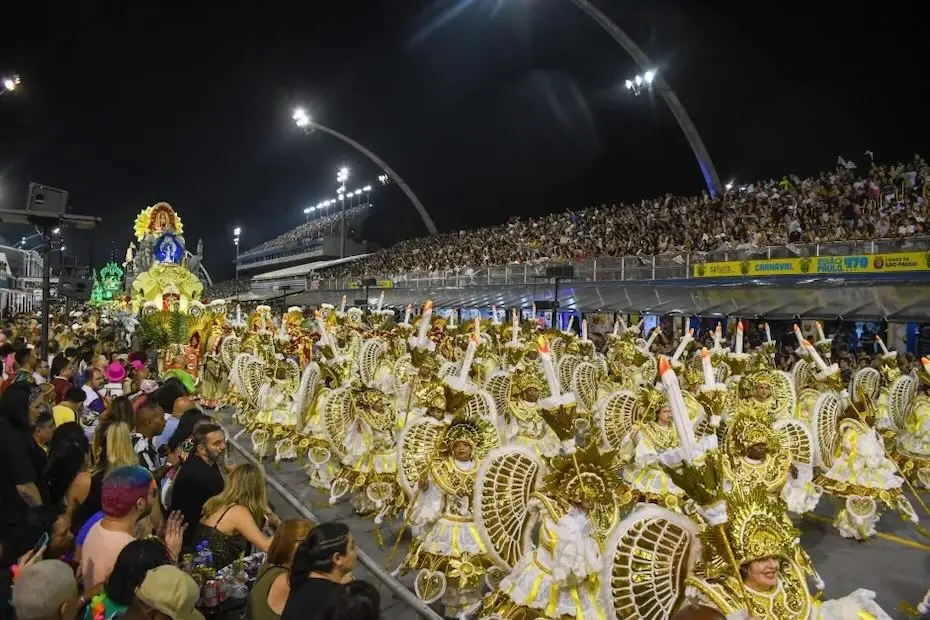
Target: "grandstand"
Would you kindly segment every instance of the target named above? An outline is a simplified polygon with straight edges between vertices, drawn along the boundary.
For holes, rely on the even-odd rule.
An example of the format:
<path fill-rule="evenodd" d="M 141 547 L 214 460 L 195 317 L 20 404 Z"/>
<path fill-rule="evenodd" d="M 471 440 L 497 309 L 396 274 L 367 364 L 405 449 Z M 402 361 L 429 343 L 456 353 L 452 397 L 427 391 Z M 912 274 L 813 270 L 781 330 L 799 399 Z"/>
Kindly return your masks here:
<path fill-rule="evenodd" d="M 673 256 L 695 255 L 698 260 L 708 253 L 737 251 L 749 256 L 771 246 L 793 248 L 800 244 L 864 241 L 925 235 L 930 217 L 930 166 L 917 155 L 912 160 L 892 165 L 873 164 L 866 170 L 844 160 L 835 168 L 804 178 L 793 175 L 732 187 L 718 198 L 664 196 L 631 204 L 605 204 L 523 220 L 515 219 L 499 226 L 406 240 L 355 262 L 328 267 L 320 274 L 324 278 L 353 278 L 371 276 L 405 282 L 440 273 L 463 275 L 506 266 L 574 262 L 603 258 Z"/>
<path fill-rule="evenodd" d="M 320 267 L 343 264 L 367 255 L 366 246 L 360 239 L 358 234 L 371 207 L 370 192 L 355 191 L 344 194 L 348 198 L 333 202 L 345 208 L 313 216 L 309 208 L 306 212 L 309 217 L 305 223 L 239 254 L 236 261 L 239 273 L 238 292 L 234 281 L 221 283 L 207 290 L 206 295 L 214 297 L 236 297 L 244 301 L 265 300 L 306 290 L 309 273 Z"/>
<path fill-rule="evenodd" d="M 804 178 L 794 175 L 731 187 L 719 198 L 666 196 L 631 204 L 605 204 L 527 219 L 514 219 L 498 226 L 405 240 L 367 255 L 358 254 L 349 261 L 318 262 L 315 266 L 296 269 L 306 259 L 291 261 L 292 269 L 282 272 L 309 291 L 343 291 L 354 286 L 360 277 L 373 277 L 396 288 L 421 289 L 413 298 L 439 287 L 529 285 L 544 272 L 547 265 L 575 264 L 579 279 L 591 281 L 648 280 L 692 277 L 694 265 L 704 262 L 826 255 L 872 254 L 924 248 L 930 216 L 930 166 L 918 155 L 911 160 L 891 165 L 876 163 L 860 168 L 845 160 L 834 168 Z M 317 303 L 323 296 L 309 294 L 299 299 L 306 303 Z M 260 285 L 274 287 L 276 283 L 264 273 Z"/>

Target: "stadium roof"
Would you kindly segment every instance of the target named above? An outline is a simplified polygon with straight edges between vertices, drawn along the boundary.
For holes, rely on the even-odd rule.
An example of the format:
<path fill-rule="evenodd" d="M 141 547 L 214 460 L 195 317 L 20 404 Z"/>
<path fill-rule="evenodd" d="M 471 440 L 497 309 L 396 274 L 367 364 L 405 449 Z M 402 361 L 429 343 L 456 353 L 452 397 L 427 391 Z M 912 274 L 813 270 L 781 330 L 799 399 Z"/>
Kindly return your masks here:
<path fill-rule="evenodd" d="M 293 266 L 278 270 L 254 276 L 252 280 L 269 280 L 293 277 L 305 276 L 317 270 L 342 264 L 354 262 L 370 255 L 366 253 L 338 259 L 310 263 Z"/>
<path fill-rule="evenodd" d="M 559 288 L 560 308 L 564 310 L 640 313 L 655 315 L 761 317 L 773 320 L 797 317 L 856 320 L 930 321 L 930 274 L 899 274 L 885 273 L 877 276 L 863 275 L 836 277 L 789 277 L 774 279 L 731 278 L 714 281 L 688 280 L 594 282 L 569 282 Z M 529 308 L 535 300 L 552 300 L 552 286 L 507 285 L 499 286 L 409 288 L 395 288 L 385 291 L 385 305 L 402 308 L 408 304 L 418 305 L 429 298 L 436 307 L 488 308 L 495 303 L 498 308 L 515 307 Z M 335 303 L 344 292 L 333 290 L 304 292 L 294 297 L 294 303 L 304 304 Z"/>

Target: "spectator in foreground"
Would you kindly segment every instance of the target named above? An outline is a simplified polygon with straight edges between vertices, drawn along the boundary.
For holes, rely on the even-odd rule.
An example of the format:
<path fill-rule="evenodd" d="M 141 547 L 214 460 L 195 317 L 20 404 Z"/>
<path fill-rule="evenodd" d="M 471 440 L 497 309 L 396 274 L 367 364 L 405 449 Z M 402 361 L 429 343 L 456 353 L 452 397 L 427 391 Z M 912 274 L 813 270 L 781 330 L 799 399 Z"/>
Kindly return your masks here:
<path fill-rule="evenodd" d="M 50 444 L 45 476 L 47 481 L 49 494 L 49 503 L 56 505 L 64 504 L 69 489 L 76 478 L 81 472 L 85 473 L 89 482 L 90 459 L 89 461 L 90 446 L 87 438 L 79 424 L 73 422 L 62 425 L 54 430 Z M 70 517 L 76 507 L 66 505 L 66 513 Z"/>
<path fill-rule="evenodd" d="M 71 567 L 60 560 L 43 560 L 22 569 L 12 588 L 12 603 L 17 620 L 61 620 L 63 607 L 72 599 L 78 596 L 78 585 Z"/>
<path fill-rule="evenodd" d="M 216 568 L 225 567 L 241 556 L 247 554 L 250 545 L 261 551 L 267 551 L 272 539 L 265 535 L 261 528 L 267 520 L 274 528 L 281 522 L 267 507 L 267 483 L 261 467 L 248 463 L 238 466 L 229 476 L 222 492 L 206 501 L 195 535 L 192 539 L 195 544 L 205 540 L 213 554 L 213 563 Z"/>
<path fill-rule="evenodd" d="M 0 530 L 4 535 L 14 537 L 17 530 L 22 527 L 28 510 L 47 502 L 47 493 L 43 469 L 44 456 L 33 440 L 29 420 L 29 384 L 12 384 L 0 398 Z"/>
<path fill-rule="evenodd" d="M 245 616 L 245 620 L 278 620 L 281 616 L 290 593 L 288 574 L 298 545 L 304 541 L 312 526 L 310 522 L 304 519 L 288 519 L 282 523 L 275 533 L 267 553 L 265 563 L 260 569 L 255 583 L 249 595 Z"/>
<path fill-rule="evenodd" d="M 133 602 L 135 591 L 142 583 L 149 570 L 172 563 L 172 559 L 164 544 L 158 539 L 149 538 L 130 542 L 119 554 L 112 571 L 99 593 L 92 598 L 83 615 L 83 620 L 110 620 L 122 614 Z"/>
<path fill-rule="evenodd" d="M 48 455 L 50 444 L 55 428 L 54 418 L 50 412 L 43 412 L 38 415 L 33 426 L 33 437 L 36 444 L 42 450 L 44 454 Z"/>
<path fill-rule="evenodd" d="M 102 504 L 103 518 L 90 529 L 82 547 L 79 572 L 82 577 L 85 589 L 89 589 L 96 584 L 103 582 L 110 574 L 121 551 L 136 538 L 136 526 L 141 519 L 149 514 L 156 497 L 156 488 L 150 472 L 138 466 L 124 466 L 113 470 L 104 478 L 102 486 Z"/>
<path fill-rule="evenodd" d="M 355 581 L 347 584 L 340 589 L 323 614 L 324 620 L 377 620 L 380 616 L 380 596 L 377 589 L 371 584 L 365 581 Z"/>
<path fill-rule="evenodd" d="M 226 441 L 222 428 L 215 424 L 201 424 L 193 433 L 193 452 L 182 465 L 172 484 L 171 497 L 171 510 L 180 511 L 186 523 L 193 524 L 199 523 L 206 501 L 223 491 L 225 484 L 224 480 Z M 190 526 L 185 536 L 184 548 L 192 547 L 196 527 Z"/>
<path fill-rule="evenodd" d="M 298 547 L 290 570 L 290 582 L 291 592 L 282 615 L 282 620 L 315 620 L 324 618 L 323 613 L 339 593 L 343 585 L 352 581 L 356 558 L 356 548 L 354 539 L 345 523 L 329 522 L 316 526 Z"/>
<path fill-rule="evenodd" d="M 200 594 L 200 589 L 195 581 L 188 575 L 174 565 L 163 565 L 148 571 L 141 585 L 136 591 L 133 602 L 120 619 L 125 620 L 162 620 L 166 618 L 173 620 L 204 620 L 204 616 L 195 607 Z"/>

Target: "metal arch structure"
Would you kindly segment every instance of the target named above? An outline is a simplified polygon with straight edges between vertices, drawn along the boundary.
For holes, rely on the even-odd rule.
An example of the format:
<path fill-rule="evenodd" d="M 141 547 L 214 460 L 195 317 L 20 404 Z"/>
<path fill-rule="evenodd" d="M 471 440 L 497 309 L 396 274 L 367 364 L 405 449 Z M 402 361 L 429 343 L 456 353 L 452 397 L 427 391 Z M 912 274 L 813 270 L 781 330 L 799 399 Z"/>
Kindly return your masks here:
<path fill-rule="evenodd" d="M 405 181 L 381 159 L 371 151 L 355 140 L 335 130 L 311 120 L 309 125 L 303 129 L 309 135 L 313 130 L 318 129 L 348 144 L 363 154 L 385 172 L 401 189 L 407 197 L 413 204 L 430 234 L 434 236 L 437 232 L 435 224 L 423 205 Z"/>
<path fill-rule="evenodd" d="M 677 96 L 665 81 L 661 72 L 657 72 L 654 77 L 653 86 L 660 94 L 670 109 L 684 134 L 696 157 L 709 192 L 713 196 L 719 195 L 723 185 L 707 150 L 695 126 Z M 570 0 L 582 11 L 601 26 L 633 59 L 644 72 L 654 69 L 654 65 L 638 45 L 615 23 L 588 0 Z"/>
<path fill-rule="evenodd" d="M 208 286 L 212 287 L 214 283 L 209 273 L 206 269 L 202 260 L 198 271 L 206 282 Z M 194 256 L 190 251 L 185 250 L 185 254 L 187 259 L 189 259 Z"/>

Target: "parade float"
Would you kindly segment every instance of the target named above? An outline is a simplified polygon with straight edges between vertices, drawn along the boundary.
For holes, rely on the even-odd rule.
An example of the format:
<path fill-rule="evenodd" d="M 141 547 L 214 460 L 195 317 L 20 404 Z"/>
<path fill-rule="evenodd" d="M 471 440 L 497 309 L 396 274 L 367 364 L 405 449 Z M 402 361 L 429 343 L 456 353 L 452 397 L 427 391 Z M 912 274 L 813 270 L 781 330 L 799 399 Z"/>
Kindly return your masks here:
<path fill-rule="evenodd" d="M 135 242 L 131 243 L 126 253 L 126 285 L 133 311 L 139 315 L 139 328 L 142 341 L 147 350 L 158 352 L 157 368 L 161 377 L 176 376 L 192 391 L 199 382 L 201 362 L 206 352 L 207 338 L 215 329 L 214 324 L 225 320 L 225 307 L 205 306 L 200 300 L 204 286 L 198 275 L 202 258 L 202 242 L 198 242 L 196 255 L 186 250 L 181 219 L 168 203 L 160 202 L 143 210 L 136 218 L 134 228 Z"/>
<path fill-rule="evenodd" d="M 145 209 L 137 216 L 134 228 L 136 245 L 132 243 L 127 251 L 126 264 L 128 272 L 127 283 L 134 311 L 139 312 L 145 304 L 154 304 L 162 310 L 188 313 L 192 302 L 200 300 L 204 286 L 197 274 L 202 260 L 202 242 L 198 242 L 197 254 L 187 253 L 183 233 L 183 225 L 180 218 L 168 203 L 160 202 Z"/>
<path fill-rule="evenodd" d="M 93 286 L 90 299 L 91 306 L 102 306 L 123 303 L 125 286 L 124 281 L 124 271 L 116 262 L 111 260 L 101 270 L 93 272 Z"/>

